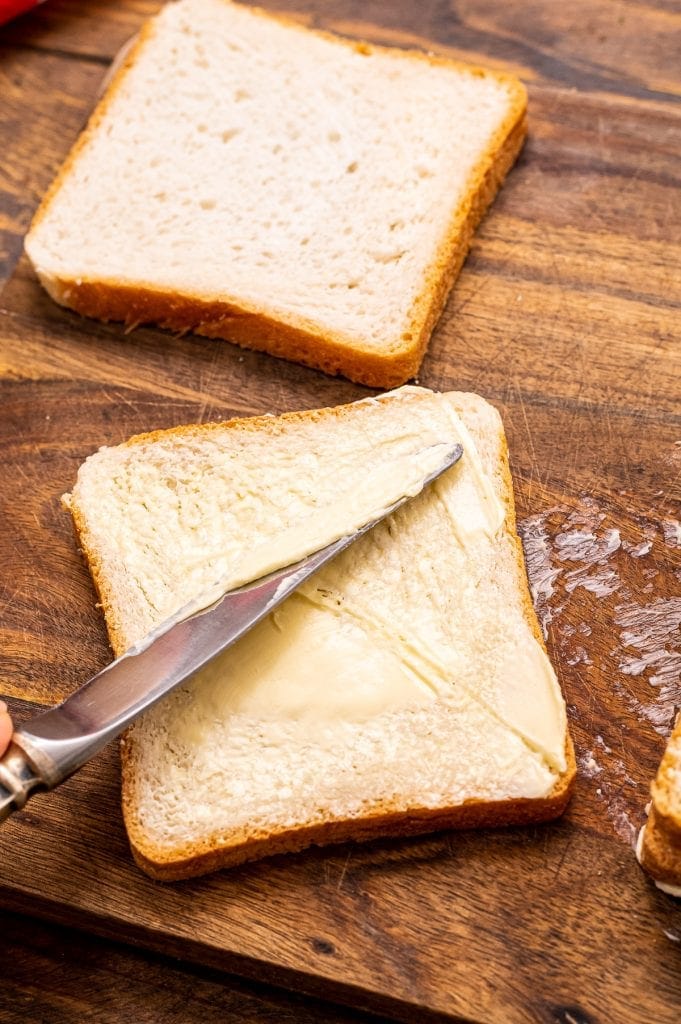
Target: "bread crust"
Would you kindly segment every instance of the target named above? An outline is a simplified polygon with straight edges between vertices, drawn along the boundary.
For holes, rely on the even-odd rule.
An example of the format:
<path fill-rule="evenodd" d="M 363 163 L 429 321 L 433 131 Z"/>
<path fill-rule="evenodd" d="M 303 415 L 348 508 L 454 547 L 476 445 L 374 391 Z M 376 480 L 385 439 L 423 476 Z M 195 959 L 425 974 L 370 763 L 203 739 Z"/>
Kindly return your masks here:
<path fill-rule="evenodd" d="M 124 773 L 123 803 L 125 820 L 134 860 L 145 873 L 158 881 L 178 881 L 274 855 L 297 852 L 314 845 L 328 845 L 346 842 L 363 842 L 378 838 L 414 836 L 443 830 L 509 826 L 540 823 L 558 817 L 564 810 L 570 798 L 572 787 L 572 776 L 565 774 L 548 797 L 540 799 L 522 799 L 490 802 L 470 801 L 448 808 L 429 809 L 415 808 L 404 811 L 396 811 L 388 806 L 360 819 L 322 822 L 300 828 L 289 829 L 275 834 L 243 834 L 226 848 L 214 849 L 204 843 L 197 843 L 178 856 L 149 844 L 136 822 L 126 801 L 131 801 L 130 778 Z M 574 757 L 571 743 L 568 739 L 568 771 L 574 770 Z M 124 741 L 122 756 L 127 757 Z"/>
<path fill-rule="evenodd" d="M 681 779 L 681 759 L 678 754 L 681 749 L 681 714 L 679 714 L 654 781 L 651 785 L 651 805 L 648 820 L 645 826 L 640 851 L 641 864 L 656 881 L 681 887 L 681 818 L 677 810 L 681 802 L 680 783 L 675 783 L 676 778 Z"/>
<path fill-rule="evenodd" d="M 656 816 L 661 826 L 681 843 L 681 712 L 677 717 L 674 728 L 670 736 L 656 776 L 651 786 L 651 795 Z"/>
<path fill-rule="evenodd" d="M 681 887 L 681 834 L 668 829 L 653 805 L 643 832 L 643 837 L 640 849 L 640 863 L 655 881 L 674 886 Z"/>
<path fill-rule="evenodd" d="M 473 234 L 521 149 L 526 133 L 527 94 L 523 84 L 510 74 L 475 67 L 449 58 L 414 50 L 404 50 L 405 58 L 462 70 L 474 76 L 493 78 L 506 84 L 512 96 L 509 111 L 471 174 L 468 193 L 451 213 L 444 236 L 424 276 L 423 288 L 411 307 L 408 326 L 396 347 L 384 352 L 358 345 L 357 339 L 326 329 L 312 320 L 287 312 L 251 307 L 236 296 L 214 298 L 193 293 L 182 294 L 141 284 L 135 286 L 116 279 L 76 279 L 45 274 L 35 267 L 41 283 L 56 302 L 91 318 L 125 322 L 129 327 L 151 322 L 169 330 L 225 339 L 245 348 L 261 351 L 369 386 L 389 388 L 403 383 L 417 373 L 433 329 L 470 248 Z M 81 135 L 38 208 L 26 239 L 27 245 L 77 158 L 98 128 L 127 73 L 154 32 L 154 19 L 144 24 L 137 40 L 125 57 Z M 289 28 L 331 39 L 364 54 L 394 53 L 393 49 L 306 28 L 293 20 L 255 8 L 248 8 L 260 16 L 284 22 Z"/>
<path fill-rule="evenodd" d="M 473 801 L 434 810 L 417 807 L 400 810 L 386 802 L 360 818 L 315 821 L 301 826 L 266 833 L 244 831 L 230 838 L 229 844 L 216 848 L 214 839 L 208 838 L 169 851 L 150 842 L 137 818 L 138 795 L 134 752 L 128 735 L 122 739 L 122 802 L 124 818 L 135 862 L 152 878 L 170 881 L 192 877 L 266 856 L 301 850 L 308 846 L 353 841 L 364 841 L 379 837 L 415 835 L 442 829 L 460 829 L 537 823 L 555 818 L 563 812 L 571 796 L 576 770 L 573 745 L 566 731 L 566 768 L 547 797 L 490 802 Z M 286 430 L 302 421 L 336 418 L 341 420 L 350 405 L 306 412 L 294 412 L 275 418 L 265 416 L 230 420 L 225 423 L 181 427 L 139 435 L 130 439 L 126 445 L 154 442 L 161 439 L 227 429 L 272 434 Z M 521 543 L 515 532 L 515 509 L 506 440 L 498 415 L 498 488 L 506 510 L 504 533 L 513 546 L 519 591 L 525 616 L 538 642 L 545 648 L 530 596 Z M 86 521 L 75 503 L 70 508 L 81 547 L 86 558 L 103 608 L 112 645 L 117 655 L 123 654 L 126 644 L 114 610 L 113 594 L 90 538 Z M 454 396 L 454 408 L 465 418 L 467 410 L 484 401 L 475 395 L 462 394 Z M 405 392 L 402 401 L 413 395 L 418 399 L 420 388 Z"/>

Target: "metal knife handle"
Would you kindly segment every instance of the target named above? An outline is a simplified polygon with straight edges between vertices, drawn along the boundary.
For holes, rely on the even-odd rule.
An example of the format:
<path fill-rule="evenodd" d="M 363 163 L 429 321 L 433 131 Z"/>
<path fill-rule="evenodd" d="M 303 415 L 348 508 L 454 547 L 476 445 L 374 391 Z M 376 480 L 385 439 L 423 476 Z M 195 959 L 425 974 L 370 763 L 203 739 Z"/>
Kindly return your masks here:
<path fill-rule="evenodd" d="M 25 751 L 13 740 L 0 761 L 0 823 L 14 812 L 23 808 L 28 798 L 39 788 L 45 788 L 47 784 L 40 772 L 29 759 Z"/>
<path fill-rule="evenodd" d="M 59 709 L 55 708 L 45 712 L 21 725 L 16 729 L 9 747 L 0 759 L 0 824 L 14 812 L 20 810 L 35 792 L 53 789 L 71 775 L 104 746 L 111 737 L 107 732 L 54 739 L 50 737 L 50 725 Z M 114 732 L 115 736 L 121 731 L 120 727 Z"/>

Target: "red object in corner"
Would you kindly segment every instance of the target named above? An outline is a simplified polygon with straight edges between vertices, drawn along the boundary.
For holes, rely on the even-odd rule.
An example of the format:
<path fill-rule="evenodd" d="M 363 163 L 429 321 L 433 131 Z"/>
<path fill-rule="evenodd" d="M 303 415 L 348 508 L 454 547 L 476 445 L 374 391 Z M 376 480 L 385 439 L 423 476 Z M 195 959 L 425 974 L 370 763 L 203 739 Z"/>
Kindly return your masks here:
<path fill-rule="evenodd" d="M 38 4 L 42 0 L 0 0 L 0 25 L 27 11 Z"/>

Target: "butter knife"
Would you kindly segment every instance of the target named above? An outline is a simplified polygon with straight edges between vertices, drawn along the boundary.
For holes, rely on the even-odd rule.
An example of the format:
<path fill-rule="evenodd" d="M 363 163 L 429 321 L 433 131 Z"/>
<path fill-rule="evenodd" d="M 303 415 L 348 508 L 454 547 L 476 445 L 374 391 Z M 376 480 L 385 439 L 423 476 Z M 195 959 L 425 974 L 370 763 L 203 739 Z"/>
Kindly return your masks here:
<path fill-rule="evenodd" d="M 361 527 L 291 565 L 225 594 L 209 607 L 196 612 L 196 602 L 151 633 L 144 641 L 111 663 L 59 705 L 36 716 L 19 726 L 7 751 L 0 760 L 0 823 L 25 805 L 27 799 L 39 791 L 52 789 L 68 778 L 146 710 L 242 637 L 321 567 L 421 491 L 462 457 L 463 450 L 459 444 L 431 446 L 443 449 L 441 462 L 403 497 Z"/>

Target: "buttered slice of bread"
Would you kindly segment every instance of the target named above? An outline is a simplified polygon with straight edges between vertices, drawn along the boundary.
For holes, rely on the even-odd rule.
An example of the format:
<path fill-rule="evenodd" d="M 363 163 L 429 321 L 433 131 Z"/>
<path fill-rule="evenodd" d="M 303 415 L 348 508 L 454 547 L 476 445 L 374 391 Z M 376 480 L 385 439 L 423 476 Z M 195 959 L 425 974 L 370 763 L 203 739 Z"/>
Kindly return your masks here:
<path fill-rule="evenodd" d="M 223 338 L 380 387 L 401 383 L 417 372 L 430 334 L 470 244 L 472 233 L 517 155 L 525 134 L 526 90 L 513 76 L 471 67 L 441 57 L 378 47 L 317 32 L 226 0 L 183 0 L 168 4 L 144 27 L 40 208 L 26 239 L 26 251 L 45 287 L 55 300 L 91 317 L 146 323 Z"/>
<path fill-rule="evenodd" d="M 651 786 L 651 801 L 648 820 L 640 834 L 637 846 L 637 855 L 641 864 L 650 874 L 662 890 L 681 899 L 681 713 L 677 718 L 675 727 L 669 740 L 657 774 Z"/>
<path fill-rule="evenodd" d="M 542 642 L 530 599 L 515 522 L 506 446 L 498 413 L 482 399 L 471 394 L 440 394 L 411 387 L 334 409 L 171 430 L 138 437 L 119 447 L 100 450 L 82 465 L 69 505 L 104 608 L 114 650 L 119 654 L 216 582 L 240 574 L 265 537 L 285 536 L 294 523 L 323 523 L 359 502 L 364 487 L 380 470 L 428 444 L 460 442 L 465 450 L 459 464 L 318 573 L 246 637 L 132 726 L 123 743 L 123 809 L 135 859 L 154 877 L 176 879 L 310 844 L 425 831 L 435 828 L 539 821 L 559 814 L 568 800 L 575 769 L 562 695 Z"/>

